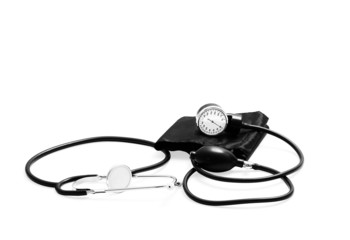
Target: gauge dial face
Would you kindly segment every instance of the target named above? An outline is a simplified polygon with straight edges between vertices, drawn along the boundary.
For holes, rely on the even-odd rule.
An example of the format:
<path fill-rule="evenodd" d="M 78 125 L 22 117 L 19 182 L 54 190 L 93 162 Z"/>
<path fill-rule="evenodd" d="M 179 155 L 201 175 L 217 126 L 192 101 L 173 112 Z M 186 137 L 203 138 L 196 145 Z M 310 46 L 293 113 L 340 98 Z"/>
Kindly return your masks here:
<path fill-rule="evenodd" d="M 213 135 L 211 136 L 217 135 L 223 132 L 225 129 L 227 125 L 228 120 L 226 115 L 221 108 L 217 108 L 216 107 L 212 108 L 209 108 L 205 109 L 199 113 L 198 119 L 198 123 L 197 121 L 198 126 L 202 132 L 208 135 Z"/>

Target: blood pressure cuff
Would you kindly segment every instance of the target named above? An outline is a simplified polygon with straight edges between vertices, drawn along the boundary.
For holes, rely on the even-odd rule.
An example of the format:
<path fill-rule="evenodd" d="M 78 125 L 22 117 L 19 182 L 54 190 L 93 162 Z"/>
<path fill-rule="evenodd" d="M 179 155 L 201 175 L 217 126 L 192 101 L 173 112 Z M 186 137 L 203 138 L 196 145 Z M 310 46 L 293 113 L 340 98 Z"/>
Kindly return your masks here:
<path fill-rule="evenodd" d="M 203 146 L 217 146 L 225 148 L 231 151 L 240 159 L 247 160 L 250 158 L 265 136 L 265 133 L 244 129 L 240 129 L 239 133 L 233 133 L 228 130 L 217 136 L 208 136 L 202 133 L 198 128 L 196 124 L 196 117 L 182 117 L 173 124 L 160 138 L 155 144 L 155 148 L 158 150 L 165 150 L 174 151 L 178 150 L 188 152 L 199 150 L 198 149 Z M 267 116 L 260 112 L 251 112 L 247 113 L 241 113 L 243 122 L 268 128 L 267 124 L 268 120 Z"/>

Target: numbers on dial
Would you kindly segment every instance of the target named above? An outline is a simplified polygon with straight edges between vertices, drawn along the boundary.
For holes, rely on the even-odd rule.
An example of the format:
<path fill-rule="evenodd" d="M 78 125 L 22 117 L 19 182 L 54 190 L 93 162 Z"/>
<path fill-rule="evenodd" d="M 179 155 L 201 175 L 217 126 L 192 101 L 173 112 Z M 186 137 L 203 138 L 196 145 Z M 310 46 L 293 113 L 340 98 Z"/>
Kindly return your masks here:
<path fill-rule="evenodd" d="M 199 127 L 201 131 L 208 135 L 217 135 L 224 131 L 226 127 L 227 123 L 226 116 L 224 112 L 219 109 L 207 109 L 200 115 L 199 120 Z"/>

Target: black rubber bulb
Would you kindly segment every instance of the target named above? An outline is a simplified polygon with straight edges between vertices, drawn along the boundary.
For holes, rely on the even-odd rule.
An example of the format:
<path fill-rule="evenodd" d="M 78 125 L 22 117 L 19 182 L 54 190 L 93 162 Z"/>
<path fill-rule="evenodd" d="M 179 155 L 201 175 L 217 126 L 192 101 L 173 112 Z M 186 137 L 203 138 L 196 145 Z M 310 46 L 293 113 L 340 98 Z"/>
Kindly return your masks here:
<path fill-rule="evenodd" d="M 199 167 L 205 170 L 213 172 L 222 172 L 227 171 L 238 165 L 238 160 L 234 155 L 233 153 L 228 150 L 227 149 L 215 146 L 204 146 L 195 152 L 191 152 L 190 157 Z"/>

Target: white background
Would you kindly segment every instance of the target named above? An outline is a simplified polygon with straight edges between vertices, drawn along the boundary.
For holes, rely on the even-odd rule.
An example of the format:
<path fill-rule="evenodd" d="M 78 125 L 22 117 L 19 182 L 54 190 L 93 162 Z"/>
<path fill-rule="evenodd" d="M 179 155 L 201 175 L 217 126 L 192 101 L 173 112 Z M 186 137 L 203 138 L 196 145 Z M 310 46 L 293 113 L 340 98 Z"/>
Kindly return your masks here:
<path fill-rule="evenodd" d="M 1 203 L 0 207 L 1 239 L 214 239 L 298 239 L 302 238 L 323 239 L 349 239 L 348 225 L 349 221 L 349 121 L 350 37 L 350 6 L 348 1 L 149 1 L 12 1 L 0 1 L 0 135 Z M 199 107 L 208 102 L 218 103 L 229 112 L 261 111 L 270 117 L 269 126 L 294 140 L 304 151 L 306 163 L 300 172 L 291 176 L 296 188 L 294 197 L 282 203 L 224 207 L 210 207 L 191 202 L 180 188 L 173 191 L 158 190 L 79 198 L 58 196 L 54 190 L 33 183 L 24 175 L 25 162 L 37 152 L 61 143 L 87 137 L 109 135 L 136 137 L 156 141 L 180 116 L 193 116 Z M 47 157 L 32 168 L 36 175 L 49 180 L 57 181 L 72 175 L 93 173 L 104 174 L 115 164 L 126 164 L 133 168 L 160 160 L 163 155 L 144 147 L 107 143 L 79 147 Z M 196 194 L 213 199 L 223 199 L 277 195 L 287 190 L 279 181 L 252 185 L 219 184 L 195 175 L 189 186 Z M 296 157 L 289 147 L 268 136 L 251 160 L 283 170 L 297 162 Z M 154 173 L 174 175 L 181 180 L 191 166 L 187 154 L 175 152 L 170 163 Z M 258 176 L 236 169 L 233 176 Z"/>

